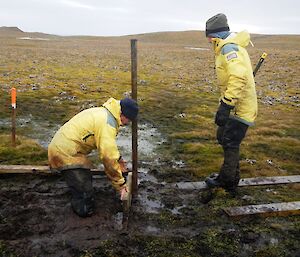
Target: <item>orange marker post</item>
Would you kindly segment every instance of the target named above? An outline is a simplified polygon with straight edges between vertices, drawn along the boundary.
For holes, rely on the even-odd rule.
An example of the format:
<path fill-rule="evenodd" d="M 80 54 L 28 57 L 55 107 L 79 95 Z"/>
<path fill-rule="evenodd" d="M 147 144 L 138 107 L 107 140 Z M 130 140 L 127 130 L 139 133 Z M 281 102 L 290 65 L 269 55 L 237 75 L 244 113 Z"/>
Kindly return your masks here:
<path fill-rule="evenodd" d="M 16 145 L 16 88 L 12 88 L 11 91 L 11 98 L 12 114 L 12 146 L 15 147 Z"/>
<path fill-rule="evenodd" d="M 11 104 L 13 109 L 16 109 L 16 88 L 12 88 L 11 91 Z"/>

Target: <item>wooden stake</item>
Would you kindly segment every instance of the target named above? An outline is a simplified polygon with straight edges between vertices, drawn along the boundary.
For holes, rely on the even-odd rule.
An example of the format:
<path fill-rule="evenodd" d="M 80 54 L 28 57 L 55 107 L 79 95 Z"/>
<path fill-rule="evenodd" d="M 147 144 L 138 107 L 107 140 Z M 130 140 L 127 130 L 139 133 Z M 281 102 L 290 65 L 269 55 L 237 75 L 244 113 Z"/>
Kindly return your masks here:
<path fill-rule="evenodd" d="M 132 191 L 133 195 L 136 195 L 138 190 L 137 182 L 138 180 L 138 153 L 137 149 L 138 145 L 138 140 L 137 131 L 138 129 L 137 120 L 132 121 L 132 173 Z M 137 100 L 137 40 L 132 38 L 131 43 L 131 81 L 132 85 L 131 92 L 131 96 L 136 102 Z"/>

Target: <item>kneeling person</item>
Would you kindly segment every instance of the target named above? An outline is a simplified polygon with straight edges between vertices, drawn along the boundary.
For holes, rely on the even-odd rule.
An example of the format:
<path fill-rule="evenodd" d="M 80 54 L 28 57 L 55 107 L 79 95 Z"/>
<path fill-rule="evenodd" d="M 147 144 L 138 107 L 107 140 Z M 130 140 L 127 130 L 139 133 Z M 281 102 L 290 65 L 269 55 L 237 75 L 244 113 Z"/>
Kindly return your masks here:
<path fill-rule="evenodd" d="M 48 156 L 49 164 L 51 169 L 61 171 L 71 192 L 72 196 L 71 204 L 74 212 L 81 217 L 91 216 L 94 211 L 94 195 L 92 183 L 92 176 L 91 172 L 92 164 L 86 156 L 94 149 L 98 149 L 100 158 L 104 165 L 106 175 L 111 181 L 114 188 L 120 193 L 121 197 L 125 195 L 127 191 L 125 180 L 122 174 L 126 169 L 126 164 L 120 154 L 116 143 L 116 139 L 120 126 L 126 125 L 137 117 L 138 111 L 138 106 L 136 102 L 129 98 L 125 98 L 119 101 L 111 97 L 102 107 L 97 107 L 84 110 L 77 114 L 67 122 L 57 131 L 48 147 Z"/>

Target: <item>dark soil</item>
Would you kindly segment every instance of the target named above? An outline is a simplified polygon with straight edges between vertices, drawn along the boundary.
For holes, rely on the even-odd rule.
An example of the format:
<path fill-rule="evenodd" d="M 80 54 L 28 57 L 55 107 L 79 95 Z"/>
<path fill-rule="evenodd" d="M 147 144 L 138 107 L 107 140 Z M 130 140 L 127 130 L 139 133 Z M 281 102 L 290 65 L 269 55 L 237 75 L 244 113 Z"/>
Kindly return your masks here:
<path fill-rule="evenodd" d="M 229 219 L 218 206 L 218 200 L 214 200 L 208 205 L 201 204 L 200 193 L 195 191 L 182 191 L 170 187 L 165 183 L 159 183 L 156 178 L 146 173 L 140 173 L 139 195 L 133 201 L 127 230 L 122 229 L 122 206 L 106 177 L 94 176 L 95 197 L 97 205 L 95 214 L 88 218 L 80 218 L 72 212 L 70 204 L 70 194 L 64 180 L 59 176 L 23 175 L 2 175 L 0 181 L 1 187 L 0 196 L 1 216 L 0 229 L 0 256 L 90 256 L 299 256 L 299 219 L 295 216 L 291 217 L 266 219 L 257 217 L 252 217 L 236 221 Z M 221 194 L 217 197 L 225 202 L 228 197 Z"/>

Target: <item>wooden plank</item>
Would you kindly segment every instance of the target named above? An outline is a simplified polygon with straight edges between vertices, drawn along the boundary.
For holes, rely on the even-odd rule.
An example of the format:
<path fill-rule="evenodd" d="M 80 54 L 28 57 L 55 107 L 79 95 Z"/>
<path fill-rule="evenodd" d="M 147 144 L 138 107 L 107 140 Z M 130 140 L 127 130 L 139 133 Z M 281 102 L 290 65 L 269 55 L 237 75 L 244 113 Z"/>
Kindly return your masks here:
<path fill-rule="evenodd" d="M 295 183 L 299 183 L 300 181 L 300 175 L 293 175 L 289 176 L 283 176 L 265 177 L 259 177 L 251 178 L 241 179 L 238 186 L 247 186 L 264 185 L 283 184 Z"/>
<path fill-rule="evenodd" d="M 201 182 L 178 182 L 174 184 L 172 184 L 172 186 L 177 188 L 180 189 L 193 190 L 195 189 L 200 190 L 205 189 L 207 188 L 207 184 L 203 181 L 199 181 Z"/>
<path fill-rule="evenodd" d="M 51 174 L 54 172 L 50 171 L 49 166 L 42 166 L 24 165 L 0 165 L 0 173 L 3 174 L 15 174 L 30 173 L 34 173 L 32 174 L 38 173 Z"/>
<path fill-rule="evenodd" d="M 27 174 L 25 173 L 32 174 L 41 174 L 56 175 L 61 173 L 59 172 L 51 171 L 49 167 L 50 166 L 44 166 L 24 165 L 0 165 L 0 174 Z M 93 169 L 91 170 L 93 174 L 102 175 L 106 174 L 105 173 L 103 170 L 97 169 Z"/>
<path fill-rule="evenodd" d="M 300 175 L 293 175 L 291 176 L 285 176 L 263 177 L 247 178 L 241 179 L 238 186 L 240 187 L 247 186 L 271 185 L 281 184 L 300 183 Z M 60 173 L 58 172 L 54 172 L 50 170 L 49 166 L 20 165 L 0 165 L 0 174 L 21 174 L 25 173 L 38 174 L 44 174 L 55 175 Z M 199 181 L 197 182 L 179 182 L 168 185 L 168 186 L 186 190 L 195 190 L 193 189 L 202 190 L 207 188 L 205 181 Z M 102 170 L 98 169 L 91 169 L 92 173 L 96 175 L 103 175 L 106 173 Z"/>
<path fill-rule="evenodd" d="M 247 178 L 241 179 L 238 186 L 240 187 L 249 186 L 272 185 L 282 184 L 299 183 L 300 181 L 300 175 L 294 175 L 290 176 L 283 176 L 267 177 L 263 177 Z M 178 182 L 174 184 L 171 186 L 179 189 L 191 190 L 195 189 L 200 190 L 207 189 L 207 185 L 204 181 L 200 181 L 198 182 Z"/>
<path fill-rule="evenodd" d="M 250 215 L 256 215 L 271 216 L 276 215 L 274 216 L 280 215 L 278 216 L 293 215 L 299 215 L 300 213 L 300 201 L 296 201 L 294 202 L 290 202 L 274 203 L 270 204 L 250 205 L 246 206 L 234 207 L 225 208 L 223 209 L 229 216 L 234 217 L 240 217 Z"/>

